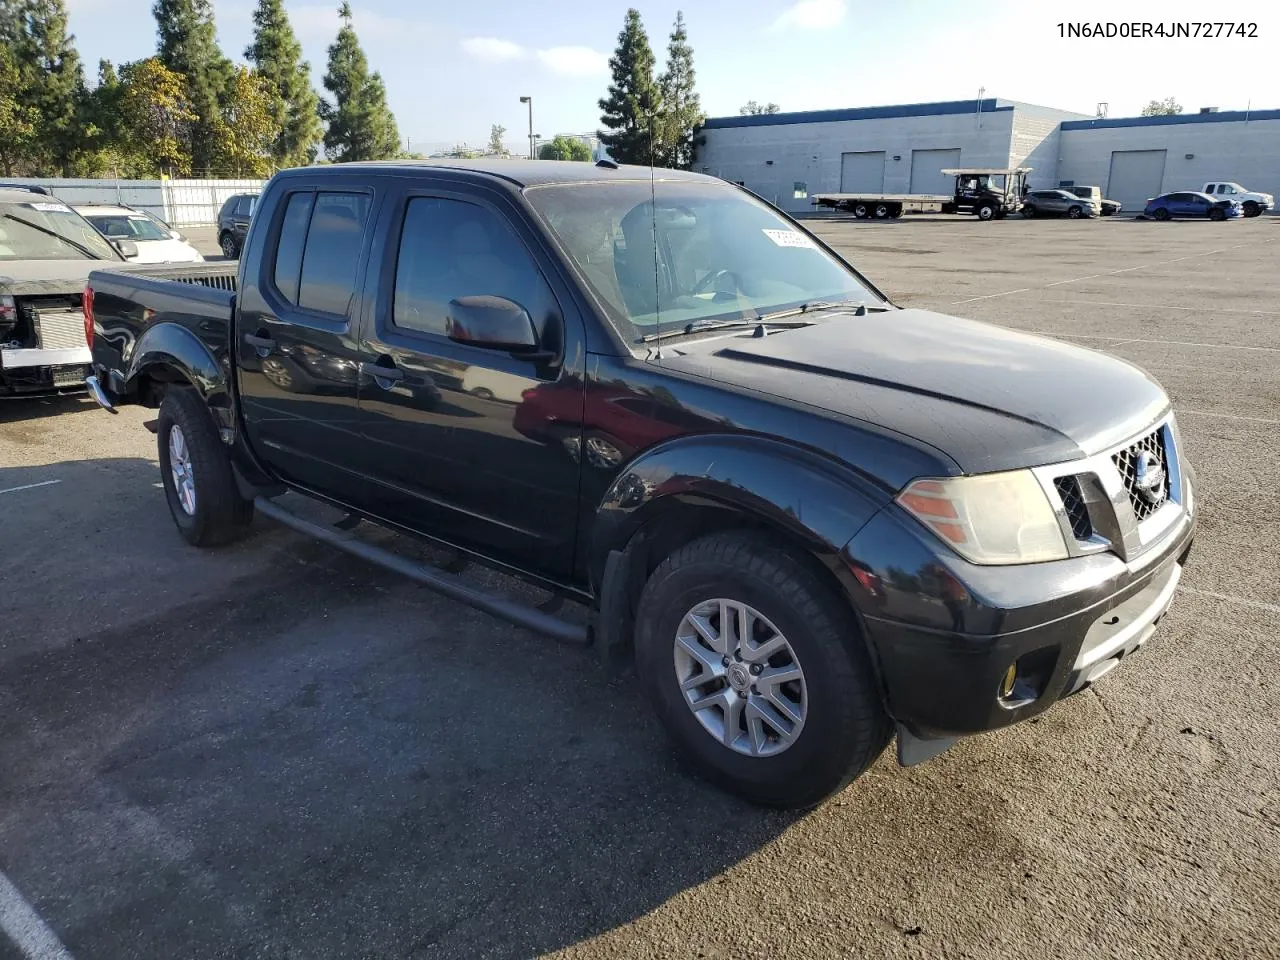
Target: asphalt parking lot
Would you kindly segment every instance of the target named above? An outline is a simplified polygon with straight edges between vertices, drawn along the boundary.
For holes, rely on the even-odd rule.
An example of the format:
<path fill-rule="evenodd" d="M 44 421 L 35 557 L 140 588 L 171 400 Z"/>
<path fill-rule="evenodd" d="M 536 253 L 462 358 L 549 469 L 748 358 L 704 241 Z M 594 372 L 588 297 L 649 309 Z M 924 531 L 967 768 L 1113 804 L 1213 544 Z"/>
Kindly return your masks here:
<path fill-rule="evenodd" d="M 1139 363 L 1168 387 L 1199 478 L 1200 534 L 1178 597 L 1152 645 L 1092 689 L 1028 724 L 965 742 L 929 764 L 900 770 L 889 753 L 842 795 L 806 816 L 759 811 L 683 775 L 627 671 L 603 674 L 590 651 L 564 647 L 486 617 L 259 519 L 254 537 L 226 550 L 199 553 L 177 538 L 163 501 L 147 410 L 107 416 L 82 399 L 0 405 L 0 916 L 49 946 L 79 958 L 516 958 L 556 952 L 570 958 L 1021 957 L 1280 957 L 1280 645 L 1280 456 L 1280 216 L 1232 222 L 1045 221 L 918 218 L 889 223 L 817 220 L 813 227 L 897 301 L 1064 338 Z M 0 960 L 25 956 L 0 935 Z"/>

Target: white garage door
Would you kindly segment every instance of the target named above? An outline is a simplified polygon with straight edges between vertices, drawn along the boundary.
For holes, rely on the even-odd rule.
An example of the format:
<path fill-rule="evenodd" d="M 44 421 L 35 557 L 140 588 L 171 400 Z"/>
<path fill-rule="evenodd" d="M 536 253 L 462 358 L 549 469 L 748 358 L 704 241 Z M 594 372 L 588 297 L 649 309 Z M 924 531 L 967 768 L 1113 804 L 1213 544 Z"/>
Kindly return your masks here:
<path fill-rule="evenodd" d="M 840 193 L 867 193 L 878 194 L 883 192 L 885 157 L 885 151 L 842 153 Z"/>
<path fill-rule="evenodd" d="M 941 173 L 942 169 L 958 168 L 960 164 L 961 152 L 960 148 L 937 150 L 913 150 L 911 161 L 910 194 L 952 195 L 954 191 L 954 178 Z"/>
<path fill-rule="evenodd" d="M 1104 195 L 1121 203 L 1125 211 L 1141 212 L 1147 200 L 1161 194 L 1166 156 L 1166 150 L 1143 150 L 1139 151 L 1116 151 L 1112 153 L 1109 178 Z"/>

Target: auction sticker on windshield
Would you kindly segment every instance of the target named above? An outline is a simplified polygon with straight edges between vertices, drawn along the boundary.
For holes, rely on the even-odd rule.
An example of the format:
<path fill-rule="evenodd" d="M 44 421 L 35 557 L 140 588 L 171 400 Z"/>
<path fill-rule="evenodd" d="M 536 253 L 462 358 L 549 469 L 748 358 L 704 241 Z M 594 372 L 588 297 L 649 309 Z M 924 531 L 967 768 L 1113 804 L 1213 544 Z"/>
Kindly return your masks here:
<path fill-rule="evenodd" d="M 781 247 L 807 248 L 814 249 L 816 245 L 811 238 L 797 231 L 773 229 L 763 229 L 763 233 L 777 245 Z"/>
<path fill-rule="evenodd" d="M 70 208 L 64 205 L 56 203 L 38 202 L 25 205 L 32 209 L 43 212 L 54 212 L 65 213 L 70 212 Z"/>

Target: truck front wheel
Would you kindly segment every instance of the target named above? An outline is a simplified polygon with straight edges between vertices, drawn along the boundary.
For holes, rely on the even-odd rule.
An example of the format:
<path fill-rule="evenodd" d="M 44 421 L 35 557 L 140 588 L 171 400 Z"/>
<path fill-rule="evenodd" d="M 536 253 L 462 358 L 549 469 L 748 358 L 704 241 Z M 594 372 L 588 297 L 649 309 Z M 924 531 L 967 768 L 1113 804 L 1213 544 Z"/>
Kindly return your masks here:
<path fill-rule="evenodd" d="M 988 221 L 995 218 L 996 210 L 994 205 L 987 202 L 983 202 L 976 207 L 975 212 L 978 218 L 983 221 Z"/>
<path fill-rule="evenodd" d="M 1261 209 L 1257 202 L 1251 200 L 1245 202 L 1242 206 L 1242 212 L 1245 217 L 1255 217 L 1261 214 Z"/>
<path fill-rule="evenodd" d="M 712 534 L 678 548 L 651 573 L 637 606 L 636 659 L 642 681 L 664 726 L 695 771 L 720 786 L 756 803 L 787 808 L 813 806 L 859 776 L 884 751 L 892 732 L 857 625 L 846 603 L 795 552 L 765 537 L 741 532 Z"/>
<path fill-rule="evenodd" d="M 191 389 L 175 388 L 167 391 L 160 408 L 157 431 L 158 451 L 164 489 L 171 514 L 180 533 L 192 545 L 204 547 L 230 543 L 242 535 L 252 519 L 253 504 L 240 495 L 233 476 L 227 449 L 220 440 L 211 417 L 202 400 Z"/>

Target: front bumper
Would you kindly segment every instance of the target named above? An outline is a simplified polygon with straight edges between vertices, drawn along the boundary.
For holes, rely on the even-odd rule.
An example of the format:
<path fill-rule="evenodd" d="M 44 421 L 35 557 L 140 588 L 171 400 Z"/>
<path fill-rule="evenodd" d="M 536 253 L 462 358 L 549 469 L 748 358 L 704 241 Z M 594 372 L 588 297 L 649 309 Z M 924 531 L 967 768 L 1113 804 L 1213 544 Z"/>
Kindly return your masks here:
<path fill-rule="evenodd" d="M 1005 568 L 946 564 L 913 551 L 929 549 L 926 540 L 914 538 L 910 523 L 886 511 L 875 517 L 850 545 L 850 564 L 885 572 L 874 578 L 876 588 L 854 597 L 878 667 L 887 708 L 904 732 L 922 740 L 941 740 L 1001 728 L 1030 718 L 1103 676 L 1149 640 L 1171 602 L 1195 536 L 1196 518 L 1185 511 L 1158 541 L 1128 563 L 1112 553 L 1083 556 L 1052 563 Z M 1002 695 L 1010 665 L 1016 666 L 1017 680 L 1008 695 Z M 866 575 L 858 577 L 861 590 L 869 582 Z M 975 632 L 974 626 L 991 628 L 989 632 Z"/>

